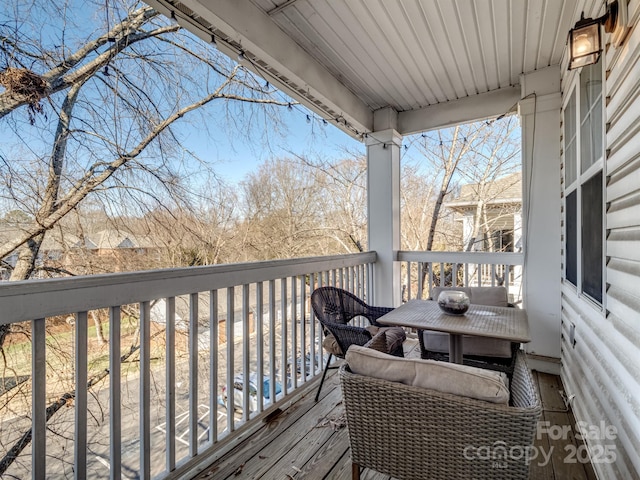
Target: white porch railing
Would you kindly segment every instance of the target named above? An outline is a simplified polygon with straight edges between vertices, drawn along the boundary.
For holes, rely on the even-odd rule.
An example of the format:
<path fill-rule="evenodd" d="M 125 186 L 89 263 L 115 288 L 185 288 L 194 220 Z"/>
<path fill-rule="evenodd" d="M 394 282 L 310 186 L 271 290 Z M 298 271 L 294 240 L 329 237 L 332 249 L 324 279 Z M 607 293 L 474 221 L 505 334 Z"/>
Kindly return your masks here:
<path fill-rule="evenodd" d="M 1 443 L 8 448 L 22 440 L 31 441 L 6 471 L 7 478 L 46 478 L 176 478 L 192 472 L 224 451 L 238 438 L 245 438 L 259 421 L 303 391 L 301 387 L 323 370 L 321 332 L 307 301 L 314 286 L 339 285 L 372 303 L 375 252 L 360 254 L 59 279 L 1 284 L 0 291 L 0 324 L 14 324 L 16 332 L 4 345 L 6 361 L 3 366 Z M 108 335 L 108 346 L 94 341 L 92 321 L 100 320 Z"/>
<path fill-rule="evenodd" d="M 398 251 L 397 259 L 402 265 L 402 297 L 404 301 L 414 298 L 430 298 L 433 286 L 491 286 L 504 285 L 508 290 L 510 302 L 516 304 L 522 302 L 522 267 L 524 263 L 524 254 L 507 252 L 451 252 L 429 251 L 422 252 L 404 251 Z"/>

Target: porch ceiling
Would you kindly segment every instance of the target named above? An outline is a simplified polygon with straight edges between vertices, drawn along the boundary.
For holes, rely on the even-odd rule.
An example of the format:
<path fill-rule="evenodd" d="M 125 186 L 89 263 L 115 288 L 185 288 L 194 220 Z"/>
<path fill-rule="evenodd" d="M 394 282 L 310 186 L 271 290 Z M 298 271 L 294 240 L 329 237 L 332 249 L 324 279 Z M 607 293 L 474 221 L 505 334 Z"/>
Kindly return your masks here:
<path fill-rule="evenodd" d="M 214 35 L 218 48 L 235 58 L 241 50 L 246 58 L 244 65 L 254 70 L 329 121 L 355 136 L 375 129 L 373 111 L 389 107 L 398 112 L 398 132 L 405 134 L 504 113 L 520 98 L 520 74 L 561 64 L 568 31 L 586 7 L 586 15 L 596 14 L 603 2 L 591 0 L 229 0 L 146 0 L 167 15 L 173 11 L 180 23 L 207 41 Z"/>

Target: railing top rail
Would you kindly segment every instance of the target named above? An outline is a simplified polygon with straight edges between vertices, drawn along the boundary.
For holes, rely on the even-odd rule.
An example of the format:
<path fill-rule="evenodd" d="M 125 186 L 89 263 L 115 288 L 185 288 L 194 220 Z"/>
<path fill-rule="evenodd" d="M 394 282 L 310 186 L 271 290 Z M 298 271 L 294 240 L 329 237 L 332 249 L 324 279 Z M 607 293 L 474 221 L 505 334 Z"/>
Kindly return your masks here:
<path fill-rule="evenodd" d="M 396 261 L 448 263 L 477 264 L 489 264 L 524 265 L 524 254 L 520 252 L 457 252 L 435 251 L 398 251 Z"/>
<path fill-rule="evenodd" d="M 376 251 L 351 254 L 219 265 L 109 274 L 55 279 L 0 283 L 0 325 L 75 312 L 128 304 L 191 293 L 225 288 L 240 285 L 376 262 Z"/>

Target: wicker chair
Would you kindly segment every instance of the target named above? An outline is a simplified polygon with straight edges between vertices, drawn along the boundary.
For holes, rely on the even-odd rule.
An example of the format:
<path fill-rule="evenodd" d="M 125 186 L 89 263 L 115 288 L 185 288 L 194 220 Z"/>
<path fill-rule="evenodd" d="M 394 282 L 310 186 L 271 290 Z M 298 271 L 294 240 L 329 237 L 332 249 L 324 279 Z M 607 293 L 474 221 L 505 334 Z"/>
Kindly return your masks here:
<path fill-rule="evenodd" d="M 344 358 L 344 354 L 352 344 L 363 345 L 369 342 L 379 329 L 385 330 L 388 334 L 388 353 L 400 357 L 404 356 L 402 343 L 407 338 L 403 329 L 399 327 L 384 327 L 376 322 L 378 318 L 391 311 L 394 308 L 370 306 L 350 292 L 335 287 L 327 286 L 318 288 L 311 294 L 311 304 L 315 315 L 322 325 L 325 338 L 323 346 L 329 355 L 315 399 L 317 401 L 328 370 L 335 367 L 330 367 L 332 357 Z M 349 324 L 350 321 L 357 317 L 364 317 L 369 321 L 370 325 L 377 328 L 365 328 Z"/>
<path fill-rule="evenodd" d="M 350 441 L 352 462 L 352 479 L 359 479 L 362 466 L 399 479 L 413 480 L 466 479 L 527 479 L 529 475 L 529 461 L 538 420 L 541 414 L 541 404 L 530 372 L 525 362 L 524 355 L 519 352 L 511 384 L 511 397 L 513 406 L 507 406 L 350 373 L 348 365 L 341 366 L 340 375 Z"/>

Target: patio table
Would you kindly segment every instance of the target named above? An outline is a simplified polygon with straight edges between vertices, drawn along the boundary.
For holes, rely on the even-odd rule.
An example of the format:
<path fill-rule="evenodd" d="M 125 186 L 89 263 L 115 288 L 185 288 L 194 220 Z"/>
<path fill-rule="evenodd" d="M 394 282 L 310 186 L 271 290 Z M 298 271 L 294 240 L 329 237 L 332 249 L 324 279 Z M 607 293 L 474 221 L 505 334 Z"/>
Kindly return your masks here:
<path fill-rule="evenodd" d="M 425 330 L 444 332 L 449 334 L 449 358 L 451 362 L 462 364 L 463 344 L 463 335 L 469 335 L 487 337 L 521 343 L 531 342 L 527 313 L 524 309 L 479 305 L 471 304 L 469 310 L 463 315 L 450 315 L 443 312 L 434 300 L 411 300 L 379 318 L 378 323 L 391 326 L 399 326 Z"/>

